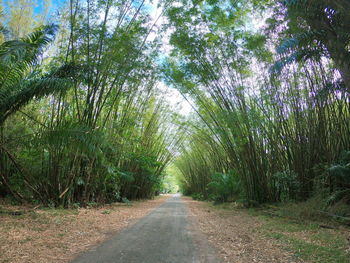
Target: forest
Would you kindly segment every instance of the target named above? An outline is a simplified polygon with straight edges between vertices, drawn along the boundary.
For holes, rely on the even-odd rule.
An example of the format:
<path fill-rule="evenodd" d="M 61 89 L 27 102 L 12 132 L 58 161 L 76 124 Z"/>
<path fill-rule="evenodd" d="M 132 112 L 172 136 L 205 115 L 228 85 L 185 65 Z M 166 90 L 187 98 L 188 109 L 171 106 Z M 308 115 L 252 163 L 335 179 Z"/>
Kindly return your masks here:
<path fill-rule="evenodd" d="M 147 0 L 75 0 L 59 1 L 7 0 L 0 5 L 0 197 L 19 203 L 33 203 L 53 207 L 85 206 L 91 203 L 108 203 L 151 198 L 175 189 L 173 185 L 176 180 L 182 193 L 195 199 L 222 202 L 236 202 L 248 207 L 271 203 L 302 202 L 318 199 L 316 209 L 350 217 L 350 2 L 346 0 Z M 180 99 L 182 104 L 190 105 L 191 111 L 183 115 L 172 101 Z M 169 96 L 171 90 L 180 95 Z"/>

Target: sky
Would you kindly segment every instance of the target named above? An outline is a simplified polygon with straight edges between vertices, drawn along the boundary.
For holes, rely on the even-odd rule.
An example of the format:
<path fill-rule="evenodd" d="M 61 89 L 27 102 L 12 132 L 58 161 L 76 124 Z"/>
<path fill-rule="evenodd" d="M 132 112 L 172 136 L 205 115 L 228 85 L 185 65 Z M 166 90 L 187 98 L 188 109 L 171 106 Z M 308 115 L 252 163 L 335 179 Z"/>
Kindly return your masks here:
<path fill-rule="evenodd" d="M 184 99 L 180 93 L 180 92 L 173 88 L 168 87 L 164 82 L 159 82 L 158 86 L 164 95 L 165 98 L 174 109 L 179 113 L 186 116 L 193 112 L 192 106 Z M 153 21 L 156 21 L 159 16 L 160 15 L 162 10 L 159 8 L 157 8 L 159 0 L 154 0 L 152 4 L 150 4 L 150 13 Z M 170 50 L 171 49 L 168 42 L 168 39 L 164 38 L 163 41 L 162 55 L 165 57 Z M 163 20 L 162 18 L 158 20 L 158 24 L 161 25 L 160 24 L 164 23 L 164 18 Z M 150 39 L 154 38 L 156 33 L 153 33 L 153 36 L 151 33 Z"/>
<path fill-rule="evenodd" d="M 34 11 L 35 14 L 39 14 L 43 11 L 44 7 L 44 0 L 33 0 L 36 4 Z M 56 10 L 59 6 L 63 5 L 66 0 L 47 0 L 51 2 L 51 11 Z M 12 0 L 2 0 L 6 7 L 9 4 L 7 3 L 14 1 Z"/>

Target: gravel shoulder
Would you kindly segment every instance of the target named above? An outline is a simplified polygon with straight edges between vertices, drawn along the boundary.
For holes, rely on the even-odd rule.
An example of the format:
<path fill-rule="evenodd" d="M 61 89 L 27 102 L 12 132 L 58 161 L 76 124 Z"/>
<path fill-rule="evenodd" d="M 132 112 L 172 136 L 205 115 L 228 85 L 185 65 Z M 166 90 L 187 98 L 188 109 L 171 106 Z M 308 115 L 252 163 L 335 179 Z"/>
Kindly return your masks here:
<path fill-rule="evenodd" d="M 161 196 L 153 200 L 132 202 L 132 205 L 122 204 L 113 204 L 98 208 L 66 210 L 67 209 L 44 209 L 30 210 L 22 215 L 12 215 L 0 213 L 0 262 L 3 263 L 48 263 L 60 263 L 69 262 L 79 254 L 90 249 L 100 243 L 110 238 L 115 234 L 150 213 L 153 209 L 157 207 L 167 200 L 170 196 Z M 2 204 L 2 207 L 8 210 L 17 210 L 28 209 L 23 207 L 13 207 Z"/>

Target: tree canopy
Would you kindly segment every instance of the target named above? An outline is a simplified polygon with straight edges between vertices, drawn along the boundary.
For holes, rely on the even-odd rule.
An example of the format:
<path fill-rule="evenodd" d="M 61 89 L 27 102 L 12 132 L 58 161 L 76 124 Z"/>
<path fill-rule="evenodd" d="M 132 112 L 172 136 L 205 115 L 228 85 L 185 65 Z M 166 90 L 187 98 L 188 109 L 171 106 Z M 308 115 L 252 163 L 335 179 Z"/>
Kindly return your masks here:
<path fill-rule="evenodd" d="M 0 196 L 11 196 L 21 202 L 40 202 L 46 205 L 59 206 L 85 205 L 92 202 L 110 202 L 153 197 L 162 192 L 176 191 L 175 176 L 182 192 L 198 198 L 220 202 L 237 201 L 249 206 L 268 202 L 301 201 L 318 194 L 323 196 L 326 207 L 339 202 L 347 203 L 350 199 L 349 172 L 347 158 L 350 148 L 349 96 L 350 76 L 349 56 L 350 6 L 346 0 L 284 0 L 278 1 L 244 0 L 167 0 L 157 1 L 123 0 L 69 0 L 54 13 L 46 1 L 38 14 L 34 1 L 11 0 L 2 10 L 0 48 L 0 129 Z M 176 90 L 194 110 L 189 115 L 180 115 L 169 101 L 170 90 Z"/>

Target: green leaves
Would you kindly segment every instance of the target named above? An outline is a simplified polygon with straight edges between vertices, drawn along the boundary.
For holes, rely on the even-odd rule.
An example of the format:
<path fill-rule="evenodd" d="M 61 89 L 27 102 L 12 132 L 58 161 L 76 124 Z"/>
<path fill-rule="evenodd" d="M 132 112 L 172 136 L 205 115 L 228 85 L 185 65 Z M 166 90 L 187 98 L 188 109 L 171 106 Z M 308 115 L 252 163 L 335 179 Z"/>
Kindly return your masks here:
<path fill-rule="evenodd" d="M 336 67 L 339 71 L 346 85 L 349 86 L 349 62 L 350 54 L 347 47 L 350 42 L 347 25 L 350 20 L 349 12 L 350 8 L 349 4 L 342 0 L 329 1 L 327 0 L 314 1 L 310 0 L 286 0 L 279 2 L 285 7 L 287 12 L 285 18 L 288 22 L 289 28 L 286 30 L 292 37 L 281 43 L 278 53 L 284 53 L 288 49 L 292 49 L 296 52 L 303 51 L 304 55 L 299 54 L 294 56 L 298 58 L 305 59 L 313 56 L 317 59 L 325 55 L 330 57 L 334 62 Z M 306 53 L 310 54 L 308 57 Z"/>
<path fill-rule="evenodd" d="M 283 58 L 276 62 L 274 66 L 272 67 L 272 71 L 279 72 L 287 65 L 294 62 L 303 63 L 310 59 L 314 59 L 319 60 L 323 56 L 327 55 L 326 51 L 323 46 L 317 39 L 323 38 L 322 32 L 314 31 L 307 32 L 303 32 L 295 34 L 292 38 L 283 39 L 279 46 L 278 46 L 276 50 L 278 54 Z"/>
<path fill-rule="evenodd" d="M 212 190 L 212 194 L 214 197 L 215 201 L 222 202 L 226 202 L 235 198 L 237 199 L 242 193 L 241 185 L 239 177 L 233 172 L 229 174 L 216 173 L 212 175 L 211 181 L 207 186 Z"/>
<path fill-rule="evenodd" d="M 71 85 L 71 83 L 69 80 L 52 77 L 49 75 L 40 78 L 24 79 L 19 83 L 15 86 L 11 86 L 14 88 L 9 92 L 6 91 L 8 90 L 0 91 L 0 124 L 4 122 L 9 116 L 16 112 L 30 102 L 34 98 L 38 99 L 45 96 L 66 91 Z"/>
<path fill-rule="evenodd" d="M 58 29 L 57 25 L 52 24 L 52 25 L 43 26 L 38 28 L 32 33 L 26 37 L 19 40 L 12 40 L 4 42 L 0 46 L 0 60 L 2 63 L 2 67 L 10 67 L 15 65 L 32 66 L 36 63 L 39 57 L 50 42 L 51 43 L 54 39 L 54 37 Z"/>
<path fill-rule="evenodd" d="M 342 187 L 342 183 L 348 186 L 350 186 L 350 151 L 346 151 L 342 153 L 342 155 L 339 164 L 335 164 L 330 167 L 329 170 L 330 176 L 331 176 L 336 180 L 336 184 L 338 184 L 338 186 Z"/>
<path fill-rule="evenodd" d="M 310 196 L 314 188 L 313 181 L 316 176 L 313 171 L 315 165 L 335 158 L 339 149 L 347 149 L 350 141 L 339 133 L 334 137 L 335 127 L 348 131 L 347 112 L 344 107 L 348 93 L 343 88 L 350 80 L 348 47 L 350 42 L 344 24 L 349 18 L 346 1 L 324 1 L 293 0 L 287 1 L 204 1 L 196 6 L 184 1 L 176 13 L 176 19 L 171 16 L 169 25 L 173 31 L 171 42 L 173 50 L 164 70 L 167 82 L 176 88 L 189 100 L 194 103 L 198 118 L 192 121 L 189 137 L 176 163 L 183 176 L 182 183 L 186 193 L 193 194 L 207 198 L 212 190 L 225 199 L 229 176 L 227 171 L 231 169 L 236 171 L 247 198 L 256 202 L 304 199 Z M 268 21 L 272 26 L 267 28 L 258 20 L 259 26 L 255 25 L 258 15 L 269 7 L 274 7 L 274 14 Z M 332 65 L 336 65 L 344 81 L 342 84 Z M 197 13 L 188 14 L 191 8 L 195 8 Z"/>
<path fill-rule="evenodd" d="M 52 149 L 58 149 L 62 147 L 74 149 L 79 151 L 84 154 L 88 157 L 93 158 L 101 158 L 103 154 L 101 148 L 104 144 L 108 144 L 103 140 L 105 140 L 104 135 L 100 130 L 91 128 L 82 124 L 76 123 L 68 123 L 59 127 L 50 130 L 44 131 L 37 137 L 38 143 L 43 143 L 43 147 L 49 147 Z"/>
<path fill-rule="evenodd" d="M 34 71 L 34 66 L 38 63 L 39 59 L 43 52 L 45 47 L 52 41 L 57 29 L 57 25 L 50 25 L 41 27 L 31 34 L 23 39 L 4 42 L 0 46 L 0 59 L 1 63 L 0 70 L 0 126 L 10 116 L 33 99 L 67 90 L 70 85 L 70 81 L 58 77 L 53 73 L 41 74 Z"/>
<path fill-rule="evenodd" d="M 308 0 L 283 0 L 282 3 L 287 6 L 289 7 L 300 8 L 305 7 L 308 2 Z"/>
<path fill-rule="evenodd" d="M 126 183 L 131 183 L 135 181 L 135 178 L 133 173 L 129 172 L 118 172 L 119 175 L 121 180 L 124 181 L 128 182 Z"/>

